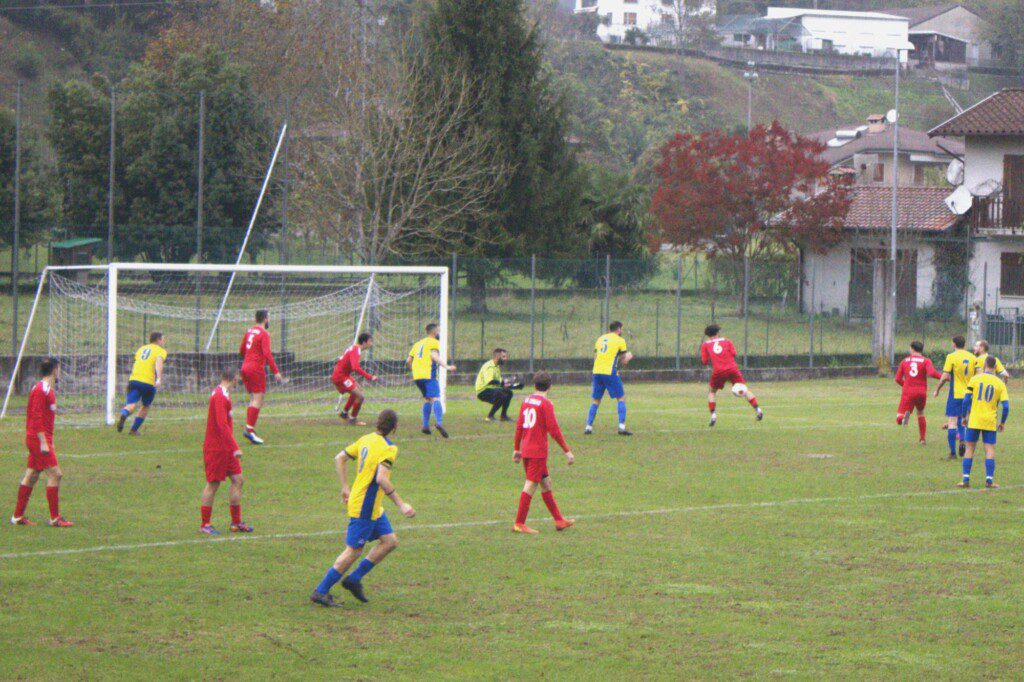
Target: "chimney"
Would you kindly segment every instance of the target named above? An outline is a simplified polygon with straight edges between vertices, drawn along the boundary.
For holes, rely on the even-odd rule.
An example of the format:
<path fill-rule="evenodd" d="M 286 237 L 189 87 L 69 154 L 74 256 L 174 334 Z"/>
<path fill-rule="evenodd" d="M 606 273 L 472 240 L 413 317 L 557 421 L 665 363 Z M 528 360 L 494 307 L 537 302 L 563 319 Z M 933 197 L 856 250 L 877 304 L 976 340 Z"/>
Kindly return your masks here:
<path fill-rule="evenodd" d="M 883 133 L 887 128 L 886 118 L 884 114 L 874 114 L 868 116 L 867 120 L 868 122 L 868 133 L 871 134 Z"/>

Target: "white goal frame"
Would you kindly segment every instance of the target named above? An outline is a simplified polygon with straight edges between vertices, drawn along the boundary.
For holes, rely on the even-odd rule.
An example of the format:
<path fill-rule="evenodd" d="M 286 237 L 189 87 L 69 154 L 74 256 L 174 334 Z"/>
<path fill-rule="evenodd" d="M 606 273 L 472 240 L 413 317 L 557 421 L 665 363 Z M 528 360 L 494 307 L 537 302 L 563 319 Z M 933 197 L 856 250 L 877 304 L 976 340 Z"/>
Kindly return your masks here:
<path fill-rule="evenodd" d="M 22 362 L 38 306 L 50 274 L 71 273 L 85 271 L 107 273 L 107 306 L 105 419 L 108 426 L 115 423 L 115 403 L 117 399 L 117 362 L 118 274 L 123 271 L 203 273 L 231 273 L 233 278 L 236 273 L 350 275 L 369 275 L 372 282 L 377 274 L 428 275 L 437 276 L 439 290 L 438 315 L 440 356 L 448 361 L 449 313 L 449 268 L 444 266 L 343 266 L 262 265 L 218 264 L 131 263 L 112 263 L 108 265 L 48 266 L 42 270 L 17 357 L 12 370 L 0 415 L 0 419 L 4 418 Z M 438 373 L 442 402 L 447 400 L 447 370 L 441 367 Z"/>

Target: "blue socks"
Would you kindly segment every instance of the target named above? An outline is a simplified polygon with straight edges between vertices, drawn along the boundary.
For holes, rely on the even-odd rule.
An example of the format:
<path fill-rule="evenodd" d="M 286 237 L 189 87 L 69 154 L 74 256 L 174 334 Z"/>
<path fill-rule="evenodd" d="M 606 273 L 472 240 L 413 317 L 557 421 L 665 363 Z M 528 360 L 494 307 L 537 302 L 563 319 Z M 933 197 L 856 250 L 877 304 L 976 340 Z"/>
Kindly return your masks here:
<path fill-rule="evenodd" d="M 123 417 L 127 417 L 132 413 L 125 407 L 120 411 L 120 415 Z"/>
<path fill-rule="evenodd" d="M 362 578 L 374 568 L 375 564 L 367 558 L 363 558 L 360 562 L 355 570 L 348 576 L 348 581 L 357 583 L 361 582 Z"/>
<path fill-rule="evenodd" d="M 986 479 L 988 482 L 992 482 L 994 475 L 995 468 L 995 464 L 996 464 L 994 459 L 986 459 L 985 462 L 986 475 Z"/>
<path fill-rule="evenodd" d="M 592 403 L 590 406 L 587 419 L 587 426 L 592 426 L 596 416 L 599 406 L 598 404 Z"/>
<path fill-rule="evenodd" d="M 973 459 L 965 457 L 962 461 L 962 465 L 963 481 L 969 481 L 973 462 Z"/>
<path fill-rule="evenodd" d="M 947 429 L 947 437 L 949 448 L 949 452 L 955 455 L 957 452 L 957 435 L 958 429 Z"/>
<path fill-rule="evenodd" d="M 131 430 L 136 432 L 144 422 L 145 418 L 141 417 L 136 417 L 133 423 Z"/>
<path fill-rule="evenodd" d="M 422 406 L 422 426 L 425 428 L 429 428 L 429 422 L 431 411 L 431 403 L 425 401 Z"/>
<path fill-rule="evenodd" d="M 326 595 L 335 584 L 341 580 L 342 574 L 335 570 L 332 565 L 326 573 L 324 577 L 317 587 L 316 592 L 320 594 Z"/>
<path fill-rule="evenodd" d="M 625 426 L 626 419 L 627 409 L 625 401 L 618 401 L 617 408 L 620 429 Z"/>
<path fill-rule="evenodd" d="M 438 427 L 443 425 L 443 408 L 442 404 L 440 400 L 435 400 L 432 404 L 435 423 Z"/>

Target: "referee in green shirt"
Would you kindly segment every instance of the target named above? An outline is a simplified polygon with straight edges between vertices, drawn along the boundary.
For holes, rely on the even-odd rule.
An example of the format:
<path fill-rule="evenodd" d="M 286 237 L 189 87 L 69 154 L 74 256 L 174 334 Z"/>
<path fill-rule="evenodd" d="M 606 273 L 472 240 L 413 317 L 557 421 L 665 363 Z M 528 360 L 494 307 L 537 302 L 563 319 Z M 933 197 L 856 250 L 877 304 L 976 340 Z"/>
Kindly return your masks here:
<path fill-rule="evenodd" d="M 493 350 L 492 359 L 484 364 L 479 371 L 475 383 L 475 388 L 478 399 L 493 406 L 485 420 L 493 422 L 499 409 L 501 410 L 501 421 L 511 421 L 507 414 L 513 395 L 513 388 L 521 388 L 523 384 L 517 384 L 510 380 L 503 380 L 500 367 L 507 361 L 507 351 L 501 348 L 497 348 Z"/>

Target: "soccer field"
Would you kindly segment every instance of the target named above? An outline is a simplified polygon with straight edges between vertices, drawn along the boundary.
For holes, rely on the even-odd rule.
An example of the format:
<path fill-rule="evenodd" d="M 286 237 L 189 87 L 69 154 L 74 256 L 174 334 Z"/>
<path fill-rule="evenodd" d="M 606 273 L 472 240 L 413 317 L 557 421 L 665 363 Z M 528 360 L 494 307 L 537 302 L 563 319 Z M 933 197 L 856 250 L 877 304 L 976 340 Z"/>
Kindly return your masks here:
<path fill-rule="evenodd" d="M 449 402 L 450 441 L 418 434 L 418 402 L 400 403 L 399 454 L 392 481 L 419 514 L 407 521 L 385 500 L 400 547 L 364 580 L 370 603 L 361 605 L 336 586 L 342 609 L 311 606 L 307 597 L 343 546 L 344 515 L 331 457 L 367 430 L 341 426 L 336 418 L 276 419 L 272 393 L 259 423 L 267 446 L 243 445 L 246 482 L 242 512 L 257 531 L 250 536 L 198 536 L 203 420 L 169 420 L 158 402 L 139 439 L 104 428 L 57 428 L 56 445 L 65 472 L 61 511 L 78 525 L 68 530 L 4 526 L 0 533 L 0 678 L 133 679 L 626 678 L 660 679 L 789 676 L 803 678 L 1019 678 L 1024 583 L 1021 579 L 1022 479 L 1019 457 L 1024 438 L 1016 402 L 999 446 L 998 491 L 956 490 L 960 463 L 946 461 L 941 400 L 929 402 L 929 445 L 917 446 L 916 423 L 902 429 L 893 424 L 899 389 L 888 379 L 753 384 L 767 416 L 758 424 L 746 403 L 721 393 L 718 426 L 709 430 L 704 385 L 628 385 L 630 440 L 614 434 L 614 404 L 604 403 L 592 437 L 581 435 L 589 389 L 555 385 L 551 397 L 578 462 L 570 469 L 554 444 L 550 464 L 558 503 L 578 526 L 557 534 L 538 493 L 529 518 L 542 534 L 528 537 L 510 532 L 523 474 L 511 461 L 513 425 L 482 422 L 485 405 L 461 398 Z M 11 507 L 24 464 L 22 416 L 0 423 L 5 450 L 0 505 Z M 26 514 L 39 522 L 47 516 L 41 482 Z M 214 507 L 214 524 L 227 532 L 227 486 Z M 979 458 L 973 480 L 983 486 L 984 468 Z M 236 393 L 236 425 L 243 399 Z"/>

